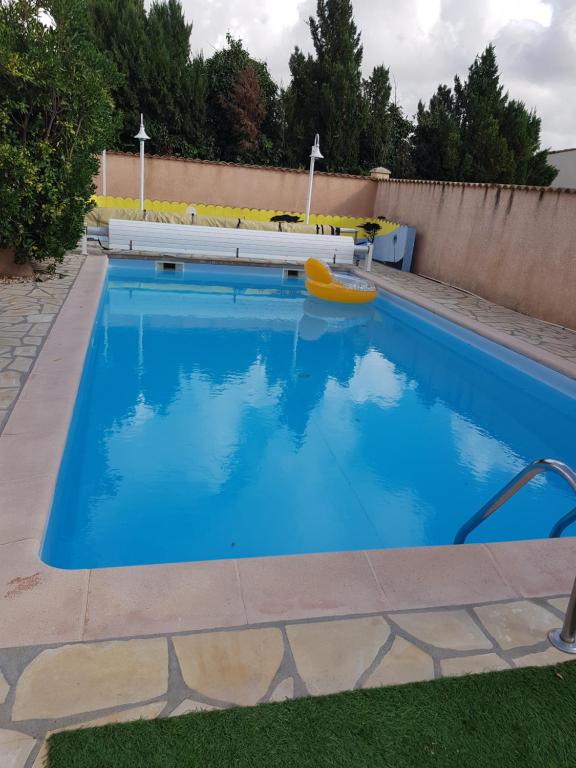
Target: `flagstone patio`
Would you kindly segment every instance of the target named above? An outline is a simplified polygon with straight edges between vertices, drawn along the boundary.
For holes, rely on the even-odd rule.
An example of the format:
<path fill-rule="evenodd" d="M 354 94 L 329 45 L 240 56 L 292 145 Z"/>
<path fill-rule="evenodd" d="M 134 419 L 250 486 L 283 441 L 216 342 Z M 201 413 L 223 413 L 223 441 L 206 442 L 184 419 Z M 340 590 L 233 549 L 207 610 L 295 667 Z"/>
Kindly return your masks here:
<path fill-rule="evenodd" d="M 5 768 L 41 768 L 46 758 L 45 738 L 56 730 L 186 714 L 191 712 L 280 701 L 301 696 L 330 694 L 346 690 L 383 686 L 464 674 L 569 661 L 570 657 L 553 649 L 546 640 L 547 631 L 561 624 L 566 597 L 507 601 L 477 605 L 287 622 L 214 631 L 0 650 L 0 764 Z"/>
<path fill-rule="evenodd" d="M 0 432 L 5 424 L 12 406 L 16 399 L 50 329 L 75 280 L 84 260 L 83 256 L 76 252 L 66 254 L 64 261 L 52 276 L 42 276 L 42 283 L 31 280 L 20 280 L 0 283 Z"/>
<path fill-rule="evenodd" d="M 574 378 L 576 374 L 576 331 L 539 320 L 493 303 L 480 297 L 462 290 L 421 276 L 403 272 L 375 262 L 370 276 L 381 287 L 494 341 Z M 359 268 L 359 273 L 365 276 L 365 272 Z"/>

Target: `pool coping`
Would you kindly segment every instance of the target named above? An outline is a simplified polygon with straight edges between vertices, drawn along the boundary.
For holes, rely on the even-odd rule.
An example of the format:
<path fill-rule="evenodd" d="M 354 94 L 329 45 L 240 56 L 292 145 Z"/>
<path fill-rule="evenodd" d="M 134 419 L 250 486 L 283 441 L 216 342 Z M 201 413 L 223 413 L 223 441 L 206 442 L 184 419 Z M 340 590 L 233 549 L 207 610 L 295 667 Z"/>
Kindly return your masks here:
<path fill-rule="evenodd" d="M 382 611 L 460 605 L 570 592 L 576 560 L 576 538 L 360 551 L 82 570 L 59 570 L 41 562 L 38 554 L 107 266 L 107 256 L 89 252 L 0 436 L 0 507 L 2 511 L 0 555 L 0 647 L 24 646 L 235 627 L 278 621 L 365 614 Z M 422 297 L 403 296 L 422 306 Z"/>
<path fill-rule="evenodd" d="M 467 316 L 419 293 L 402 287 L 380 274 L 366 271 L 355 266 L 354 273 L 364 278 L 368 276 L 380 289 L 413 303 L 443 318 L 511 350 L 529 358 L 545 366 L 576 380 L 576 364 L 554 353 Z"/>

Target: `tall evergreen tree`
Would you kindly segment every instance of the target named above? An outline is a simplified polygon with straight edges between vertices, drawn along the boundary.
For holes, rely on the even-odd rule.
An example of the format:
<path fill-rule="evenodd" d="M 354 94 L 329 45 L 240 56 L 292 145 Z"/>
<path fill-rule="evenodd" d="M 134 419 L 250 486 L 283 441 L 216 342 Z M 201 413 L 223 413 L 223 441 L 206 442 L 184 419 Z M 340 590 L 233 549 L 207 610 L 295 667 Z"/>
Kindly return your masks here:
<path fill-rule="evenodd" d="M 557 169 L 547 163 L 547 152 L 540 149 L 540 141 L 541 121 L 534 111 L 529 111 L 522 102 L 511 100 L 506 106 L 503 117 L 501 128 L 514 157 L 514 167 L 511 181 L 516 184 L 542 185 L 548 186 L 557 174 Z"/>
<path fill-rule="evenodd" d="M 354 21 L 351 0 L 318 0 L 316 17 L 310 17 L 309 22 L 316 58 L 304 57 L 297 48 L 291 59 L 291 69 L 294 79 L 288 94 L 288 103 L 290 107 L 287 111 L 288 131 L 291 142 L 291 156 L 300 164 L 306 164 L 315 133 L 320 133 L 323 151 L 325 156 L 324 169 L 331 171 L 358 171 L 360 166 L 359 145 L 362 113 L 361 68 L 363 52 L 358 31 Z"/>
<path fill-rule="evenodd" d="M 463 82 L 456 75 L 453 90 L 441 85 L 427 107 L 419 103 L 413 142 L 416 173 L 419 177 L 480 182 L 549 185 L 557 171 L 546 162 L 546 152 L 540 149 L 540 120 L 534 112 L 529 112 L 521 102 L 510 100 L 500 81 L 494 46 L 490 45 L 470 66 L 467 79 Z"/>
<path fill-rule="evenodd" d="M 115 66 L 120 76 L 113 92 L 113 96 L 119 120 L 119 128 L 116 141 L 116 148 L 134 150 L 134 137 L 139 123 L 139 115 L 148 99 L 149 91 L 148 64 L 150 59 L 147 29 L 147 22 L 144 0 L 87 0 L 86 9 L 92 35 L 97 46 Z"/>
<path fill-rule="evenodd" d="M 307 165 L 311 146 L 315 134 L 319 129 L 318 121 L 319 117 L 317 71 L 317 61 L 310 55 L 305 55 L 297 46 L 289 59 L 289 66 L 291 74 L 291 81 L 284 95 L 284 115 L 286 127 L 283 149 L 285 162 L 291 167 L 302 167 Z"/>
<path fill-rule="evenodd" d="M 318 120 L 326 155 L 325 168 L 332 171 L 359 171 L 359 142 L 362 101 L 361 90 L 361 69 L 363 50 L 353 16 L 351 0 L 318 0 L 316 18 L 310 17 L 309 21 L 312 39 L 317 59 L 318 93 Z"/>
<path fill-rule="evenodd" d="M 382 65 L 375 67 L 370 78 L 363 83 L 363 109 L 361 121 L 360 151 L 361 167 L 366 170 L 381 166 L 388 168 L 396 178 L 406 178 L 412 176 L 414 171 L 410 138 L 413 130 L 412 122 L 406 118 L 401 107 L 390 100 L 392 91 L 388 69 Z"/>
<path fill-rule="evenodd" d="M 450 88 L 441 84 L 430 101 L 427 109 L 421 101 L 418 105 L 417 120 L 414 132 L 414 161 L 418 178 L 441 180 L 453 180 L 459 178 L 461 149 L 460 125 L 455 112 L 454 96 Z"/>
<path fill-rule="evenodd" d="M 415 167 L 413 159 L 413 148 L 411 140 L 414 127 L 412 123 L 405 115 L 401 107 L 394 103 L 390 105 L 390 142 L 389 140 L 390 152 L 388 166 L 393 178 L 414 178 L 415 172 Z"/>
<path fill-rule="evenodd" d="M 501 128 L 508 97 L 500 82 L 494 47 L 490 45 L 470 66 L 467 80 L 463 83 L 456 76 L 454 89 L 456 112 L 461 116 L 461 130 L 462 152 L 460 173 L 463 181 L 504 182 L 512 177 L 514 170 L 514 158 Z"/>
<path fill-rule="evenodd" d="M 148 14 L 147 27 L 149 51 L 148 74 L 149 89 L 141 110 L 146 112 L 153 150 L 164 153 L 192 156 L 207 154 L 206 117 L 206 79 L 202 57 L 192 60 L 190 46 L 192 24 L 187 23 L 179 0 L 154 1 Z"/>
<path fill-rule="evenodd" d="M 93 35 L 97 45 L 115 65 L 121 76 L 113 95 L 120 118 L 120 125 L 116 145 L 120 149 L 135 150 L 134 135 L 138 128 L 140 112 L 145 112 L 148 131 L 151 136 L 149 147 L 150 151 L 188 156 L 210 155 L 210 145 L 206 123 L 206 73 L 202 58 L 192 59 L 190 48 L 191 25 L 186 23 L 179 0 L 153 3 L 147 16 L 143 0 L 87 0 L 87 9 Z"/>
<path fill-rule="evenodd" d="M 381 166 L 388 167 L 391 163 L 391 130 L 390 99 L 392 91 L 388 69 L 382 65 L 374 68 L 370 77 L 363 82 L 363 91 L 364 107 L 363 111 L 360 141 L 361 147 L 361 161 L 363 166 L 370 168 Z"/>

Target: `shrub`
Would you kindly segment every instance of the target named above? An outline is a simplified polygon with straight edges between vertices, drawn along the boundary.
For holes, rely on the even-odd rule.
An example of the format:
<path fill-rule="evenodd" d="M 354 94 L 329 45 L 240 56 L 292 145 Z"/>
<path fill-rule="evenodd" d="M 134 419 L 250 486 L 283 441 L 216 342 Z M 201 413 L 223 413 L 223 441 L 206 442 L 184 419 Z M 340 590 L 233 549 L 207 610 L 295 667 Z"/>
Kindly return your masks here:
<path fill-rule="evenodd" d="M 97 154 L 105 148 L 113 127 L 113 105 L 109 90 L 116 76 L 114 70 L 92 44 L 86 25 L 83 0 L 0 0 L 0 211 L 0 247 L 15 249 L 17 262 L 31 259 L 61 261 L 65 251 L 78 243 L 94 189 L 92 179 L 98 169 Z"/>

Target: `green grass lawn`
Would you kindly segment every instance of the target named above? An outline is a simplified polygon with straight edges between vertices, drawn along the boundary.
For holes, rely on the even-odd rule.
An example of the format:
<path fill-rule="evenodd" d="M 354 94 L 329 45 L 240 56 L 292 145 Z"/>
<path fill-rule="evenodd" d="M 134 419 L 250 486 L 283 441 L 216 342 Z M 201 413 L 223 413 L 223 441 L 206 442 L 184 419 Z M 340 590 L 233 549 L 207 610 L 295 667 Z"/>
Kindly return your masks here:
<path fill-rule="evenodd" d="M 332 768 L 427 768 L 435 765 L 444 768 L 574 768 L 576 764 L 576 664 L 564 664 L 551 667 L 523 669 L 304 699 L 249 708 L 240 708 L 54 734 L 49 741 L 49 768 L 318 768 L 324 766 Z"/>

